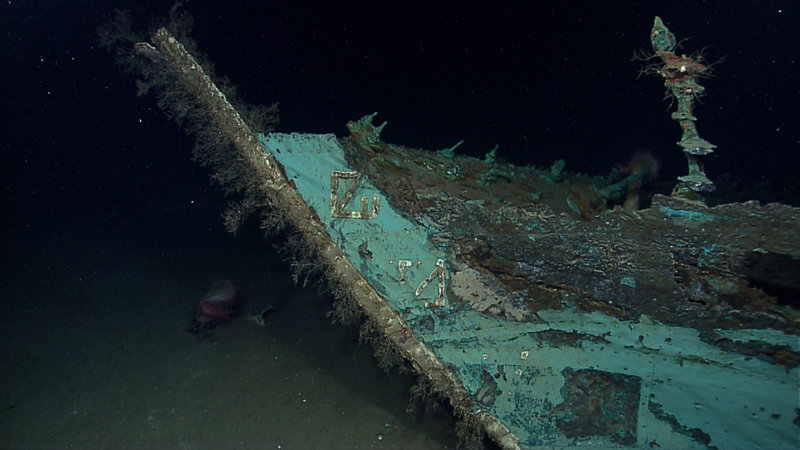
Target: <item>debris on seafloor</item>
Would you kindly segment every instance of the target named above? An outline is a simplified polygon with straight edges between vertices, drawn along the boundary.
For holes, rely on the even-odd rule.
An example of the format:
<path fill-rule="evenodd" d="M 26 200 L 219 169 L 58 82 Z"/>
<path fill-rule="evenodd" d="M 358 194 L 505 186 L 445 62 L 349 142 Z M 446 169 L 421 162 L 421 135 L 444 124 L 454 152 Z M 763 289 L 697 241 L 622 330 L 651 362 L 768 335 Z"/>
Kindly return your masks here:
<path fill-rule="evenodd" d="M 266 320 L 268 316 L 277 311 L 277 309 L 271 305 L 264 308 L 257 312 L 252 312 L 245 316 L 247 322 L 262 327 L 268 326 Z"/>
<path fill-rule="evenodd" d="M 237 151 L 220 144 L 214 161 L 220 174 L 234 166 L 240 177 L 229 177 L 250 195 L 247 205 L 263 208 L 264 224 L 288 223 L 301 239 L 295 249 L 312 265 L 323 268 L 341 301 L 356 305 L 386 344 L 405 358 L 429 390 L 449 400 L 461 420 L 484 431 L 502 447 L 608 447 L 727 448 L 740 446 L 789 447 L 796 445 L 800 417 L 797 403 L 800 321 L 800 209 L 780 204 L 739 203 L 708 207 L 694 195 L 702 169 L 692 151 L 686 151 L 691 171 L 672 197 L 656 195 L 647 209 L 608 208 L 608 198 L 647 178 L 644 170 L 620 185 L 602 185 L 602 179 L 568 173 L 560 160 L 547 170 L 503 164 L 492 150 L 482 159 L 454 155 L 453 148 L 434 152 L 384 143 L 371 115 L 347 124 L 351 136 L 340 139 L 331 134 L 255 133 L 199 64 L 164 27 L 147 42 L 135 43 L 136 56 L 163 75 L 164 90 L 182 89 L 202 124 L 217 145 L 224 135 Z M 684 134 L 683 149 L 708 148 L 695 133 Z M 669 45 L 655 48 L 671 71 L 674 62 Z M 664 76 L 676 85 L 690 81 L 677 78 L 680 68 Z M 685 114 L 677 118 L 685 130 L 694 120 Z M 672 35 L 654 26 L 654 37 Z"/>

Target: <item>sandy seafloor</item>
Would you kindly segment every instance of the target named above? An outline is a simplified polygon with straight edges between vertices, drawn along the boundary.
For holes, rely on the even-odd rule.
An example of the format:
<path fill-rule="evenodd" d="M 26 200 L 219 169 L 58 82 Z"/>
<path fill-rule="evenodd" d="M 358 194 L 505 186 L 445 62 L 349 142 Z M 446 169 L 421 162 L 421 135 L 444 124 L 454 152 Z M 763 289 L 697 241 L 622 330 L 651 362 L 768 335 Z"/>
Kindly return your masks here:
<path fill-rule="evenodd" d="M 326 315 L 333 300 L 316 289 L 295 287 L 285 265 L 272 246 L 253 229 L 235 237 L 221 230 L 221 219 L 212 229 L 181 231 L 179 225 L 163 232 L 97 231 L 90 225 L 5 230 L 2 242 L 0 381 L 0 448 L 419 448 L 456 448 L 454 421 L 444 406 L 406 412 L 413 378 L 394 369 L 387 374 L 379 368 L 368 344 L 358 345 L 358 328 L 332 324 Z M 214 331 L 216 341 L 199 340 L 187 331 L 195 303 L 218 277 L 234 279 L 246 297 L 245 310 L 257 311 L 271 304 L 280 310 L 268 317 L 264 328 L 240 319 Z"/>

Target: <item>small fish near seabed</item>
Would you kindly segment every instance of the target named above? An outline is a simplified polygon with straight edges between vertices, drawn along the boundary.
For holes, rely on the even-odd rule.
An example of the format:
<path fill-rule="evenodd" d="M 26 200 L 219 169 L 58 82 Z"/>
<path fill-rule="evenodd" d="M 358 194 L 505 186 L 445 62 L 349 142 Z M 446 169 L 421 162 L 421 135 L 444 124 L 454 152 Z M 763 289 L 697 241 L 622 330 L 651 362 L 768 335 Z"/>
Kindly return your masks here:
<path fill-rule="evenodd" d="M 196 308 L 196 315 L 191 324 L 189 331 L 195 334 L 199 337 L 212 337 L 208 332 L 221 324 L 229 321 L 240 314 L 242 302 L 242 297 L 238 288 L 234 283 L 226 279 L 221 279 L 215 281 L 207 292 L 202 297 L 198 302 Z"/>

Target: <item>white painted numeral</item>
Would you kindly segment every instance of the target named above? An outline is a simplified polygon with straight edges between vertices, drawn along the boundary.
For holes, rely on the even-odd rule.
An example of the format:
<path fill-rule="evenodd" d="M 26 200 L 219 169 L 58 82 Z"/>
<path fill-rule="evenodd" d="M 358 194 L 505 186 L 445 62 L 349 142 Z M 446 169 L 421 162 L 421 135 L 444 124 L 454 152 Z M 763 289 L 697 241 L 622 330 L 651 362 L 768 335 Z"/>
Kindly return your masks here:
<path fill-rule="evenodd" d="M 421 293 L 434 278 L 438 278 L 438 293 L 439 295 L 437 300 L 432 302 L 426 302 L 425 307 L 438 306 L 446 306 L 445 295 L 445 268 L 443 259 L 437 259 L 436 266 L 427 278 L 420 283 L 415 292 L 415 296 L 419 296 Z"/>
<path fill-rule="evenodd" d="M 411 266 L 412 264 L 410 260 L 399 260 L 398 263 L 398 270 L 401 276 L 400 281 L 401 282 L 405 282 L 406 280 L 406 274 L 405 270 L 406 268 Z"/>
<path fill-rule="evenodd" d="M 362 175 L 358 172 L 354 171 L 337 171 L 335 170 L 331 172 L 331 199 L 330 204 L 332 217 L 341 218 L 366 219 L 370 219 L 377 215 L 379 210 L 378 206 L 379 202 L 379 195 L 373 195 L 372 202 L 372 210 L 368 212 L 368 198 L 365 196 L 361 198 L 361 211 L 343 209 L 352 198 L 355 191 L 359 184 Z M 340 179 L 347 180 L 353 180 L 347 188 L 342 198 L 338 200 L 338 188 Z"/>

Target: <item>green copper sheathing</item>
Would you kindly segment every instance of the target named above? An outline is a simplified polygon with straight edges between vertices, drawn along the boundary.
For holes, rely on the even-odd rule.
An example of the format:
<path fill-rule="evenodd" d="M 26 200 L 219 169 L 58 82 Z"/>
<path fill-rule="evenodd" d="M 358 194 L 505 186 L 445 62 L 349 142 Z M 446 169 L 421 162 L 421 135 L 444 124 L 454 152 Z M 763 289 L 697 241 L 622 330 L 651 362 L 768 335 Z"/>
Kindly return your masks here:
<path fill-rule="evenodd" d="M 360 210 L 361 197 L 366 197 L 370 209 L 376 195 L 379 213 L 369 219 L 334 218 L 331 214 L 331 175 L 333 171 L 349 172 L 343 152 L 334 135 L 294 134 L 273 134 L 258 136 L 266 149 L 284 166 L 287 177 L 295 183 L 297 189 L 308 205 L 314 209 L 334 241 L 353 264 L 381 295 L 385 296 L 394 310 L 424 310 L 426 302 L 438 301 L 438 280 L 433 280 L 416 297 L 415 292 L 421 282 L 427 278 L 436 267 L 437 260 L 444 258 L 444 253 L 428 245 L 426 228 L 407 220 L 390 208 L 380 192 L 367 180 L 362 178 L 352 199 L 345 206 L 344 210 Z M 340 179 L 339 184 L 340 197 L 345 188 L 352 180 Z M 406 261 L 410 263 L 407 267 L 400 261 Z"/>
<path fill-rule="evenodd" d="M 795 416 L 798 370 L 786 371 L 769 363 L 724 352 L 701 341 L 696 330 L 652 324 L 645 317 L 637 323 L 619 321 L 598 313 L 588 314 L 568 312 L 539 312 L 544 324 L 515 324 L 459 313 L 438 325 L 439 332 L 423 333 L 423 339 L 456 368 L 467 389 L 477 395 L 501 421 L 507 424 L 525 424 L 519 428 L 511 427 L 526 447 L 573 444 L 578 440 L 593 448 L 617 445 L 649 448 L 651 442 L 667 448 L 705 448 L 707 443 L 722 448 L 736 447 L 744 433 L 753 442 L 793 442 L 798 430 L 791 420 Z M 591 383 L 586 389 L 613 391 L 617 399 L 594 398 L 596 392 L 583 392 L 570 408 L 561 407 L 572 393 L 564 391 L 566 373 L 584 370 L 599 374 L 622 374 L 625 378 L 612 390 L 607 376 L 602 383 Z M 591 425 L 592 421 L 606 421 L 605 429 L 617 430 L 609 436 L 592 436 L 590 442 L 578 435 L 563 436 L 582 422 Z M 729 332 L 738 340 L 764 339 L 798 348 L 797 338 L 777 333 L 759 337 L 749 331 Z M 620 412 L 634 411 L 637 417 L 618 417 L 617 427 L 608 427 L 609 414 L 599 414 L 598 409 Z M 636 383 L 638 389 L 633 393 L 626 391 L 625 384 Z"/>
<path fill-rule="evenodd" d="M 697 79 L 708 76 L 708 68 L 692 57 L 684 55 L 679 56 L 674 53 L 676 38 L 667 28 L 659 17 L 655 17 L 651 33 L 651 43 L 656 56 L 661 60 L 660 64 L 651 67 L 652 71 L 661 75 L 665 80 L 665 85 L 677 104 L 677 110 L 670 116 L 679 123 L 683 131 L 682 139 L 678 143 L 686 156 L 689 170 L 687 175 L 678 178 L 679 182 L 675 188 L 674 195 L 689 199 L 703 201 L 701 192 L 714 190 L 714 185 L 707 177 L 700 157 L 713 153 L 716 146 L 699 137 L 695 124 L 697 119 L 693 114 L 693 100 L 703 94 L 704 88 L 697 83 Z"/>
<path fill-rule="evenodd" d="M 331 236 L 352 263 L 443 362 L 453 368 L 478 407 L 494 415 L 516 435 L 524 448 L 559 446 L 608 447 L 717 448 L 736 448 L 745 436 L 747 442 L 791 446 L 797 439 L 797 393 L 798 367 L 786 367 L 712 345 L 695 329 L 660 324 L 644 315 L 630 322 L 596 312 L 540 310 L 534 322 L 518 322 L 484 315 L 462 304 L 452 303 L 451 288 L 478 297 L 494 295 L 491 288 L 462 275 L 471 269 L 460 268 L 458 273 L 446 262 L 443 277 L 446 284 L 444 306 L 433 306 L 439 300 L 436 277 L 416 296 L 419 285 L 433 274 L 438 260 L 446 260 L 447 248 L 436 248 L 429 243 L 430 225 L 411 221 L 397 214 L 382 195 L 364 176 L 342 210 L 371 212 L 374 196 L 378 195 L 377 214 L 367 219 L 331 216 L 331 172 L 352 172 L 334 135 L 272 134 L 258 137 L 266 149 L 281 164 L 307 204 L 315 210 Z M 778 331 L 741 329 L 718 331 L 715 338 L 737 342 L 760 342 L 800 352 L 798 338 Z M 667 220 L 697 222 L 714 218 L 692 216 L 692 211 L 663 207 L 662 211 Z M 622 277 L 618 289 L 636 289 L 636 279 Z M 339 191 L 343 193 L 354 178 L 340 180 Z M 361 198 L 368 205 L 361 209 Z"/>

